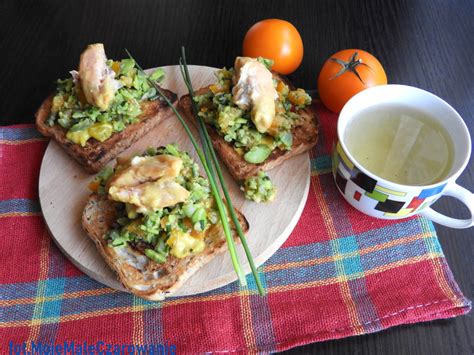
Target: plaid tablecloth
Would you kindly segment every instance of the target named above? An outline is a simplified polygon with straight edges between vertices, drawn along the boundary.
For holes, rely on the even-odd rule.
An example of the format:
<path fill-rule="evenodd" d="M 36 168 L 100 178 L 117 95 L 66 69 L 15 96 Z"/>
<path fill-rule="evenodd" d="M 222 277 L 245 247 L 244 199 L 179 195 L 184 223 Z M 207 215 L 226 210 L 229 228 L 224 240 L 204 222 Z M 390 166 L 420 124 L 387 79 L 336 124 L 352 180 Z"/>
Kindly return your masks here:
<path fill-rule="evenodd" d="M 268 296 L 259 296 L 249 276 L 249 289 L 240 289 L 236 283 L 204 294 L 186 297 L 171 298 L 163 302 L 152 303 L 101 285 L 80 272 L 62 255 L 49 236 L 42 217 L 38 201 L 38 175 L 42 157 L 47 143 L 30 124 L 0 128 L 0 351 L 5 354 L 11 349 L 21 350 L 25 341 L 27 347 L 56 346 L 56 350 L 91 349 L 123 351 L 118 353 L 157 353 L 164 348 L 168 353 L 213 352 L 271 352 L 309 343 L 379 331 L 395 325 L 457 316 L 469 312 L 472 304 L 462 294 L 452 276 L 431 222 L 419 217 L 393 222 L 372 219 L 361 214 L 347 204 L 337 191 L 330 172 L 330 154 L 335 136 L 337 116 L 320 107 L 321 131 L 319 143 L 312 153 L 312 173 L 309 197 L 299 223 L 283 247 L 259 269 Z"/>

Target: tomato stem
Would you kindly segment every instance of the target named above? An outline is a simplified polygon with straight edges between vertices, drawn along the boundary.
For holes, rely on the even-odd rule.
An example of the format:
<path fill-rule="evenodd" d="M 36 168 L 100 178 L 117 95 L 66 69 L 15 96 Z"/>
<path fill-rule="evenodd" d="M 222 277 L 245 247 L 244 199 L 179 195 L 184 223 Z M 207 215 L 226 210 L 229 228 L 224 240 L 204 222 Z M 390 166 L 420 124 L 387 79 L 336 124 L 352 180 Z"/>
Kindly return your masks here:
<path fill-rule="evenodd" d="M 351 72 L 352 73 L 365 85 L 365 83 L 357 71 L 357 67 L 360 66 L 364 66 L 370 69 L 371 70 L 370 66 L 365 63 L 362 62 L 362 59 L 357 59 L 358 53 L 359 52 L 354 52 L 354 53 L 351 57 L 348 62 L 346 62 L 340 59 L 336 58 L 330 58 L 330 60 L 342 66 L 341 70 L 333 76 L 333 77 L 329 79 L 332 80 L 338 77 L 347 72 Z"/>

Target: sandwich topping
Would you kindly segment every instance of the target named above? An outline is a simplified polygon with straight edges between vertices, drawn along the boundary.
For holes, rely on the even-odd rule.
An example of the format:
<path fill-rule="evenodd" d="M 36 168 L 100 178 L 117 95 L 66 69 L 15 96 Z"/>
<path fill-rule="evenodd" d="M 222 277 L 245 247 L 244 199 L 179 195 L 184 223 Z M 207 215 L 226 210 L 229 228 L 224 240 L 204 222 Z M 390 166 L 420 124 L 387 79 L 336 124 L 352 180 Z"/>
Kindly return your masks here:
<path fill-rule="evenodd" d="M 312 98 L 302 89 L 290 90 L 289 86 L 277 76 L 272 75 L 271 69 L 272 61 L 262 58 L 237 57 L 234 67 L 228 70 L 224 68 L 216 72 L 217 82 L 210 86 L 210 91 L 194 97 L 199 109 L 198 115 L 208 124 L 214 127 L 224 140 L 231 143 L 236 152 L 248 163 L 255 164 L 263 163 L 276 150 L 291 150 L 293 145 L 292 128 L 298 125 L 301 118 L 297 111 L 311 104 Z M 276 192 L 267 174 L 263 173 L 251 178 L 252 181 L 242 182 L 242 188 L 247 198 L 256 201 L 270 201 L 274 196 Z"/>
<path fill-rule="evenodd" d="M 251 118 L 257 129 L 260 133 L 266 133 L 274 121 L 275 115 L 275 99 L 279 98 L 274 86 L 271 72 L 265 66 L 255 58 L 243 57 L 237 57 L 234 67 L 235 71 L 232 79 L 234 86 L 232 90 L 232 100 L 235 105 L 244 110 L 249 110 L 251 107 Z"/>
<path fill-rule="evenodd" d="M 256 176 L 253 176 L 243 181 L 240 188 L 244 193 L 245 197 L 250 200 L 257 202 L 268 202 L 273 201 L 276 195 L 276 189 L 268 176 L 264 171 L 260 171 Z"/>
<path fill-rule="evenodd" d="M 151 212 L 186 201 L 189 196 L 189 191 L 173 180 L 178 176 L 183 164 L 180 158 L 165 154 L 152 157 L 135 157 L 131 160 L 130 165 L 119 172 L 110 180 L 108 190 L 109 198 L 113 200 L 130 204 L 136 206 L 136 211 L 142 213 Z"/>
<path fill-rule="evenodd" d="M 103 45 L 99 43 L 88 46 L 81 56 L 78 71 L 71 71 L 72 78 L 57 81 L 56 93 L 53 99 L 50 116 L 47 122 L 50 126 L 59 125 L 67 130 L 66 137 L 75 144 L 85 146 L 89 138 L 102 142 L 106 141 L 115 132 L 119 132 L 125 129 L 128 125 L 139 121 L 139 117 L 142 112 L 141 105 L 144 101 L 150 101 L 158 98 L 155 88 L 148 83 L 147 77 L 157 82 L 161 81 L 164 77 L 164 71 L 160 68 L 152 74 L 146 76 L 137 70 L 134 60 L 130 59 L 124 59 L 120 61 L 107 60 Z"/>
<path fill-rule="evenodd" d="M 126 159 L 118 159 L 115 169 L 107 168 L 97 175 L 90 188 L 100 194 L 105 195 L 110 199 L 119 202 L 116 223 L 106 236 L 112 246 L 119 248 L 128 246 L 140 252 L 149 259 L 162 264 L 170 257 L 181 258 L 202 252 L 206 245 L 204 238 L 220 221 L 210 190 L 208 181 L 199 175 L 199 168 L 187 153 L 180 151 L 174 144 L 156 149 L 151 147 L 144 155 Z"/>
<path fill-rule="evenodd" d="M 108 109 L 115 95 L 115 93 L 119 86 L 119 82 L 115 78 L 115 74 L 113 70 L 107 66 L 107 59 L 105 53 L 103 43 L 89 45 L 87 48 L 82 54 L 80 60 L 77 78 L 87 103 L 95 106 L 104 111 Z"/>

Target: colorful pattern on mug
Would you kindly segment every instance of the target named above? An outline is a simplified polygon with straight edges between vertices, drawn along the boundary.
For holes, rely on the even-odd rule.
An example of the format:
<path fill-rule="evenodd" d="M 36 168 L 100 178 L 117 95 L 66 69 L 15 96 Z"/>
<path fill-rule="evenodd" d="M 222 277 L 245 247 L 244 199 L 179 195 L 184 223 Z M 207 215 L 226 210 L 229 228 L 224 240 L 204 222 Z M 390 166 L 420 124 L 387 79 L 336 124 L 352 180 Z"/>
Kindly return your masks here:
<path fill-rule="evenodd" d="M 395 190 L 382 181 L 378 181 L 364 173 L 349 159 L 338 141 L 333 153 L 332 171 L 338 188 L 349 203 L 363 212 L 376 217 L 390 219 L 408 217 L 422 210 L 426 207 L 430 205 L 438 198 L 445 187 L 446 183 L 433 187 L 424 189 L 419 188 L 416 194 L 412 192 Z"/>

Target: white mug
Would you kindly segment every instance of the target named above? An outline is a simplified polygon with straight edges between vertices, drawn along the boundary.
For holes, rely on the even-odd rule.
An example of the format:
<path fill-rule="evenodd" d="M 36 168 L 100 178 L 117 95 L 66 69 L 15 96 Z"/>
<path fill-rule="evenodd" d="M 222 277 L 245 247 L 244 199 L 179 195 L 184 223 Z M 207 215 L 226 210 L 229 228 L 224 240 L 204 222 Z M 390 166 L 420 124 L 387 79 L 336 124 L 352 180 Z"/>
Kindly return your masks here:
<path fill-rule="evenodd" d="M 467 228 L 473 226 L 474 202 L 474 195 L 466 189 L 456 184 L 456 180 L 468 164 L 471 151 L 471 141 L 468 129 L 460 116 L 450 105 L 440 98 L 426 91 L 413 87 L 401 85 L 381 85 L 362 91 L 349 100 L 339 115 L 337 130 L 338 141 L 333 153 L 333 174 L 338 188 L 345 198 L 353 207 L 370 216 L 386 219 L 398 219 L 420 214 L 439 224 L 454 228 Z M 359 164 L 348 149 L 344 141 L 345 131 L 351 121 L 357 117 L 359 112 L 368 108 L 387 104 L 397 104 L 414 108 L 425 113 L 438 121 L 446 130 L 451 137 L 454 147 L 454 158 L 451 170 L 445 179 L 431 185 L 421 186 L 411 186 L 391 182 L 372 173 Z M 443 195 L 451 196 L 463 202 L 468 208 L 471 214 L 470 219 L 459 219 L 448 217 L 433 210 L 430 205 Z"/>

